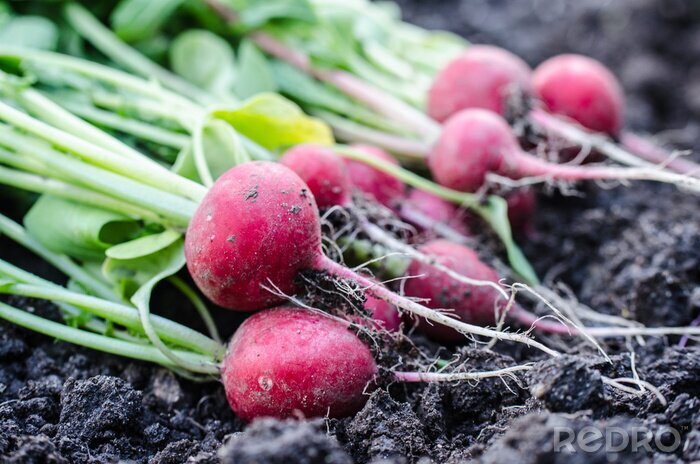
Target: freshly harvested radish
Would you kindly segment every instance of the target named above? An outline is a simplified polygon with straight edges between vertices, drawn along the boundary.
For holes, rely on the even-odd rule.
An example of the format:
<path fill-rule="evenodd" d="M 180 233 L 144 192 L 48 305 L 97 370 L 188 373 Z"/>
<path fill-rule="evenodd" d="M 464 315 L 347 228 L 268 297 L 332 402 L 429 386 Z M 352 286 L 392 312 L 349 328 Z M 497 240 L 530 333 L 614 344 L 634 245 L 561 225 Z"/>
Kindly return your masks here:
<path fill-rule="evenodd" d="M 314 145 L 299 145 L 285 152 L 279 162 L 293 171 L 307 184 L 313 195 L 319 208 L 324 209 L 334 206 L 343 206 L 351 203 L 351 183 L 348 171 L 343 160 L 334 153 L 330 148 Z"/>
<path fill-rule="evenodd" d="M 443 186 L 457 190 L 469 192 L 475 192 L 485 184 L 487 174 L 492 173 L 512 179 L 519 179 L 527 177 L 573 181 L 601 179 L 614 180 L 628 179 L 649 180 L 670 183 L 695 191 L 700 191 L 700 180 L 662 171 L 652 168 L 627 168 L 608 166 L 586 166 L 554 164 L 525 153 L 520 147 L 512 129 L 502 117 L 490 111 L 478 109 L 468 109 L 455 114 L 444 125 L 442 135 L 428 156 L 428 165 L 435 180 Z"/>
<path fill-rule="evenodd" d="M 613 135 L 619 134 L 623 124 L 624 102 L 623 90 L 614 75 L 601 63 L 589 57 L 575 54 L 564 54 L 546 60 L 535 69 L 532 81 L 535 95 L 541 99 L 547 109 L 553 113 L 567 116 L 588 129 Z"/>
<path fill-rule="evenodd" d="M 526 234 L 532 230 L 533 218 L 537 208 L 537 197 L 534 191 L 530 188 L 521 188 L 510 193 L 505 197 L 507 202 L 508 210 L 508 217 L 511 228 L 516 234 Z"/>
<path fill-rule="evenodd" d="M 455 233 L 463 237 L 470 235 L 465 216 L 456 205 L 441 198 L 431 193 L 418 189 L 412 189 L 408 195 L 405 202 L 401 205 L 400 216 L 406 220 L 425 230 L 435 232 L 439 235 L 444 236 L 449 233 L 444 229 L 450 229 L 453 235 Z"/>
<path fill-rule="evenodd" d="M 229 404 L 238 416 L 247 421 L 261 417 L 287 418 L 297 416 L 308 418 L 328 416 L 343 417 L 357 412 L 367 400 L 364 391 L 377 372 L 377 366 L 369 349 L 349 328 L 349 324 L 309 310 L 290 307 L 279 307 L 260 312 L 247 319 L 237 330 L 230 342 L 227 355 L 223 363 L 222 378 Z"/>
<path fill-rule="evenodd" d="M 406 186 L 398 179 L 366 164 L 350 160 L 345 160 L 350 179 L 354 187 L 360 190 L 383 205 L 395 211 L 398 210 L 399 205 L 404 199 Z M 397 165 L 399 165 L 398 161 L 392 156 L 383 150 L 370 145 L 354 145 L 353 148 L 371 155 L 384 161 Z"/>
<path fill-rule="evenodd" d="M 208 191 L 192 218 L 185 240 L 185 253 L 191 275 L 201 291 L 215 303 L 230 309 L 251 311 L 273 306 L 285 301 L 285 294 L 294 294 L 297 275 L 304 270 L 317 270 L 359 286 L 365 293 L 390 303 L 398 309 L 451 327 L 464 334 L 474 334 L 525 343 L 555 356 L 556 352 L 538 342 L 520 334 L 501 332 L 460 322 L 391 291 L 350 269 L 327 258 L 321 248 L 321 228 L 318 208 L 306 184 L 292 171 L 280 164 L 260 161 L 241 164 L 224 173 Z"/>
<path fill-rule="evenodd" d="M 458 111 L 469 108 L 487 109 L 502 114 L 505 108 L 505 102 L 510 92 L 519 91 L 530 92 L 531 69 L 521 58 L 504 49 L 489 45 L 472 45 L 459 56 L 450 62 L 436 77 L 428 94 L 427 113 L 438 122 L 443 122 Z"/>
<path fill-rule="evenodd" d="M 493 288 L 484 286 L 478 287 L 455 281 L 436 269 L 433 265 L 413 260 L 405 274 L 411 277 L 405 281 L 404 290 L 406 295 L 426 300 L 429 307 L 437 309 L 452 309 L 449 315 L 465 322 L 480 325 L 494 325 L 497 320 L 496 315 L 501 313 L 509 302 Z M 449 268 L 469 278 L 497 283 L 501 280 L 495 270 L 479 259 L 477 253 L 462 245 L 443 240 L 434 240 L 420 247 L 419 251 L 433 258 L 436 263 Z M 548 321 L 540 320 L 535 316 L 514 304 L 508 312 L 508 317 L 524 325 L 533 325 L 540 331 L 566 334 L 571 333 L 566 326 Z M 436 340 L 447 343 L 459 342 L 463 338 L 455 331 L 447 327 L 436 325 L 421 319 L 417 325 L 420 330 Z"/>
<path fill-rule="evenodd" d="M 320 220 L 315 200 L 308 187 L 296 174 L 280 164 L 267 162 L 253 162 L 239 165 L 223 174 L 208 192 L 193 216 L 186 234 L 185 251 L 188 269 L 200 290 L 212 301 L 223 307 L 244 311 L 255 310 L 280 304 L 282 299 L 262 287 L 274 284 L 284 293 L 292 294 L 295 288 L 294 281 L 300 271 L 311 268 L 320 253 Z"/>

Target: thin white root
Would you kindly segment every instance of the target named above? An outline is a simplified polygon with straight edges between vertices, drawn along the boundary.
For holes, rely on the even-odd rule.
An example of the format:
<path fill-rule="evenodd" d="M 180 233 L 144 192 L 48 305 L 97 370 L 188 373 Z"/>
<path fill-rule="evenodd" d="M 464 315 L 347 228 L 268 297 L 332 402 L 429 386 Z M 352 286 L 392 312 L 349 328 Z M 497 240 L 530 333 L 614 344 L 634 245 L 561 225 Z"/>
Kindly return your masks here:
<path fill-rule="evenodd" d="M 527 371 L 532 369 L 532 365 L 520 365 L 491 371 L 473 372 L 468 373 L 464 372 L 445 373 L 443 372 L 407 372 L 395 371 L 394 374 L 398 380 L 405 382 L 445 382 L 468 381 L 476 381 L 489 378 L 501 378 L 505 377 L 514 378 L 514 373 L 518 372 Z"/>
<path fill-rule="evenodd" d="M 589 335 L 598 338 L 609 338 L 627 336 L 654 336 L 679 335 L 700 336 L 700 327 L 694 327 L 689 326 L 685 327 L 594 327 L 586 329 Z"/>
<path fill-rule="evenodd" d="M 429 265 L 456 281 L 467 285 L 479 287 L 490 287 L 497 291 L 505 300 L 510 299 L 509 295 L 502 286 L 495 282 L 472 279 L 454 271 L 451 269 L 436 262 L 435 258 L 421 253 L 411 246 L 404 243 L 396 239 L 377 226 L 358 214 L 358 220 L 363 231 L 368 235 L 370 239 L 379 243 L 389 248 L 404 254 L 419 262 Z"/>
<path fill-rule="evenodd" d="M 667 401 L 661 392 L 655 386 L 648 382 L 633 378 L 617 378 L 613 379 L 603 376 L 602 379 L 603 383 L 618 389 L 632 395 L 639 396 L 645 394 L 647 389 L 648 390 L 653 393 L 658 400 L 663 406 L 667 406 Z M 623 385 L 624 383 L 638 385 L 639 390 Z"/>

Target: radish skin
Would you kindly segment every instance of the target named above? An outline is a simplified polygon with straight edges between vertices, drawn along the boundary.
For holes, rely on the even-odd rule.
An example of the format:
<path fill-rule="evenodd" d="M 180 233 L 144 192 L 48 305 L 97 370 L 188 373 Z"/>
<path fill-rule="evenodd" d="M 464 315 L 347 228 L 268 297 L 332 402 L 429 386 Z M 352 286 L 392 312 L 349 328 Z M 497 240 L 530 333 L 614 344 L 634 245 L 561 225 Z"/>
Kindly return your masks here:
<path fill-rule="evenodd" d="M 508 93 L 519 90 L 529 92 L 531 87 L 531 69 L 521 58 L 504 49 L 489 45 L 472 45 L 459 56 L 449 63 L 436 77 L 428 94 L 427 113 L 438 122 L 443 122 L 458 111 L 469 108 L 480 108 L 503 114 Z"/>
<path fill-rule="evenodd" d="M 350 179 L 354 187 L 355 187 L 374 199 L 381 204 L 396 212 L 405 195 L 406 186 L 401 181 L 390 175 L 374 168 L 366 164 L 350 160 L 345 160 Z M 398 166 L 399 164 L 395 158 L 386 152 L 374 146 L 359 144 L 351 147 L 373 156 L 381 160 Z"/>
<path fill-rule="evenodd" d="M 316 145 L 298 145 L 285 153 L 280 160 L 280 163 L 295 172 L 308 186 L 314 197 L 319 208 L 323 210 L 337 205 L 344 206 L 348 205 L 352 202 L 351 195 L 351 181 L 346 167 L 342 159 L 335 154 L 331 149 Z"/>
<path fill-rule="evenodd" d="M 619 134 L 623 124 L 624 95 L 621 87 L 614 75 L 601 63 L 589 57 L 573 54 L 564 54 L 549 59 L 540 64 L 533 73 L 533 88 L 536 96 L 541 99 L 546 108 L 553 113 L 567 116 L 588 129 L 613 135 Z"/>
<path fill-rule="evenodd" d="M 222 378 L 229 404 L 235 413 L 247 422 L 260 417 L 272 417 L 283 419 L 293 417 L 345 417 L 358 411 L 366 401 L 364 390 L 378 370 L 370 349 L 349 329 L 349 324 L 309 310 L 289 307 L 279 307 L 257 313 L 245 321 L 232 337 L 222 370 Z"/>
<path fill-rule="evenodd" d="M 321 246 L 319 213 L 314 198 L 306 184 L 294 173 L 280 164 L 267 162 L 253 162 L 239 165 L 223 174 L 210 189 L 192 218 L 186 235 L 185 252 L 188 270 L 199 288 L 211 301 L 225 308 L 242 311 L 251 311 L 279 304 L 284 300 L 262 288 L 272 283 L 287 295 L 294 292 L 294 280 L 300 271 L 311 268 Z"/>

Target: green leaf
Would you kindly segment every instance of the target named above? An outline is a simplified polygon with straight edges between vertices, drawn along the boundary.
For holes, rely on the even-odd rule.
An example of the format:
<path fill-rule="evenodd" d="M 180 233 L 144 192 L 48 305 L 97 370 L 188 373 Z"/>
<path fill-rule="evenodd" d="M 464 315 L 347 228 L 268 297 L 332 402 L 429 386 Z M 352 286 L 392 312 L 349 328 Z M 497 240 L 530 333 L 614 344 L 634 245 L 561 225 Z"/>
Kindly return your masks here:
<path fill-rule="evenodd" d="M 104 276 L 111 282 L 116 285 L 119 293 L 124 299 L 129 299 L 142 287 L 154 278 L 167 270 L 176 269 L 166 275 L 174 274 L 185 265 L 184 244 L 182 238 L 177 238 L 172 244 L 153 253 L 131 259 L 125 259 L 107 258 L 104 263 L 102 269 Z"/>
<path fill-rule="evenodd" d="M 244 40 L 239 48 L 238 73 L 233 88 L 236 95 L 241 98 L 245 99 L 264 92 L 276 92 L 278 89 L 271 69 L 267 59 L 263 53 L 250 41 Z"/>
<path fill-rule="evenodd" d="M 530 285 L 537 285 L 539 280 L 534 270 L 527 259 L 513 239 L 507 213 L 508 209 L 506 200 L 501 197 L 492 195 L 487 198 L 482 216 L 489 224 L 504 244 L 510 265 L 513 270 Z"/>
<path fill-rule="evenodd" d="M 181 176 L 197 182 L 201 182 L 195 162 L 191 142 L 181 149 L 171 169 L 173 172 Z"/>
<path fill-rule="evenodd" d="M 195 164 L 198 168 L 199 177 L 208 179 L 210 184 L 225 172 L 233 167 L 245 162 L 252 161 L 242 144 L 239 134 L 225 121 L 218 119 L 209 119 L 202 129 L 201 137 L 197 140 L 200 144 L 200 150 L 195 150 Z M 199 153 L 204 159 L 197 159 Z M 200 170 L 206 170 L 205 174 Z"/>
<path fill-rule="evenodd" d="M 141 228 L 138 222 L 124 215 L 47 195 L 43 195 L 33 206 L 24 218 L 24 222 L 27 232 L 52 251 L 83 260 L 102 259 L 104 255 L 104 251 L 113 245 L 129 239 Z"/>
<path fill-rule="evenodd" d="M 118 244 L 106 250 L 105 255 L 110 258 L 121 260 L 130 260 L 153 254 L 171 245 L 183 235 L 173 230 L 167 230 L 160 233 L 145 236 L 126 242 Z"/>
<path fill-rule="evenodd" d="M 313 22 L 316 18 L 314 11 L 308 0 L 227 0 L 227 4 L 231 6 L 238 14 L 239 20 L 237 25 L 239 28 L 246 29 L 258 28 L 274 20 L 294 20 L 306 22 Z"/>
<path fill-rule="evenodd" d="M 0 44 L 31 48 L 50 50 L 54 50 L 57 46 L 59 34 L 57 26 L 53 22 L 43 17 L 26 15 L 28 16 L 16 16 L 5 22 L 0 28 Z"/>
<path fill-rule="evenodd" d="M 229 44 L 217 35 L 205 30 L 189 30 L 180 34 L 173 42 L 170 49 L 170 62 L 172 70 L 197 86 L 214 94 L 220 94 L 230 91 L 234 80 L 235 72 L 235 59 L 233 51 Z"/>
<path fill-rule="evenodd" d="M 302 143 L 312 143 L 328 145 L 333 143 L 333 138 L 330 128 L 320 120 L 305 115 L 297 105 L 279 95 L 265 93 L 251 98 L 236 108 L 215 110 L 211 115 L 228 122 L 240 133 L 268 149 L 275 150 Z"/>
<path fill-rule="evenodd" d="M 119 37 L 128 42 L 133 42 L 147 39 L 155 35 L 175 11 L 185 0 L 123 0 L 113 12 L 110 19 L 113 29 Z"/>

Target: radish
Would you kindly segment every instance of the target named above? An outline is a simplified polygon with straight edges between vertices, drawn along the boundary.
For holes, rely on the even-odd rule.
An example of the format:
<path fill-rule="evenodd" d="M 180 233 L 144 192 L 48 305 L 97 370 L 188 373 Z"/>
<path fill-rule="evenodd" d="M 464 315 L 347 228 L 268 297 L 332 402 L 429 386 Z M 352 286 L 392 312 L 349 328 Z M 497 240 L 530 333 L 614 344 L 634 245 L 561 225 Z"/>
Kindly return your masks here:
<path fill-rule="evenodd" d="M 391 332 L 397 332 L 400 330 L 401 322 L 401 315 L 394 306 L 380 299 L 366 294 L 366 300 L 364 304 L 364 308 L 369 314 L 373 322 L 372 326 L 377 329 L 382 329 Z"/>
<path fill-rule="evenodd" d="M 613 135 L 618 135 L 622 127 L 623 121 L 624 95 L 621 87 L 614 75 L 601 63 L 589 57 L 573 54 L 564 54 L 549 59 L 542 63 L 535 69 L 532 80 L 535 95 L 540 98 L 549 111 L 569 117 L 588 129 Z"/>
<path fill-rule="evenodd" d="M 303 270 L 318 270 L 361 287 L 364 292 L 389 303 L 399 309 L 451 327 L 460 332 L 518 341 L 533 346 L 556 357 L 557 352 L 521 334 L 501 332 L 460 322 L 393 292 L 363 276 L 327 258 L 321 250 L 321 232 L 318 208 L 306 184 L 292 171 L 280 164 L 260 161 L 240 164 L 220 176 L 202 200 L 192 218 L 185 238 L 185 252 L 188 268 L 199 289 L 216 304 L 233 310 L 255 310 L 273 306 L 286 300 L 284 294 L 294 293 L 296 276 Z"/>
<path fill-rule="evenodd" d="M 390 175 L 372 167 L 360 162 L 349 160 L 345 160 L 348 172 L 353 186 L 360 190 L 381 204 L 397 212 L 400 203 L 404 200 L 406 186 L 401 181 Z M 369 145 L 354 145 L 353 148 L 373 156 L 381 160 L 399 166 L 398 161 L 388 153 L 376 147 Z"/>
<path fill-rule="evenodd" d="M 457 206 L 431 193 L 418 189 L 412 189 L 406 200 L 401 206 L 400 213 L 401 217 L 421 228 L 428 231 L 432 231 L 446 238 L 456 235 L 463 239 L 471 234 L 467 225 L 465 215 Z"/>
<path fill-rule="evenodd" d="M 523 188 L 514 191 L 506 196 L 508 211 L 508 217 L 511 228 L 515 233 L 522 234 L 526 234 L 532 231 L 533 226 L 532 221 L 537 208 L 537 197 L 534 191 L 529 188 Z"/>
<path fill-rule="evenodd" d="M 509 93 L 519 90 L 526 92 L 530 90 L 531 69 L 522 59 L 506 50 L 491 45 L 472 45 L 463 53 L 447 65 L 436 77 L 428 94 L 427 113 L 436 120 L 443 122 L 456 112 L 468 108 L 478 108 L 487 109 L 503 115 L 505 108 L 505 102 Z"/>
<path fill-rule="evenodd" d="M 435 265 L 413 260 L 405 273 L 411 277 L 405 282 L 404 290 L 406 295 L 427 300 L 427 306 L 437 309 L 454 309 L 453 316 L 468 323 L 480 325 L 494 325 L 497 321 L 496 314 L 502 312 L 508 303 L 494 288 L 482 286 L 478 287 L 455 281 L 436 269 Z M 497 283 L 500 279 L 495 270 L 481 261 L 474 251 L 462 245 L 439 239 L 427 243 L 419 248 L 420 252 L 433 258 L 435 263 L 449 268 L 469 278 Z M 542 320 L 517 306 L 513 306 L 508 312 L 509 317 L 524 325 L 533 325 L 539 330 L 547 332 L 567 334 L 571 331 L 564 325 Z M 463 337 L 448 327 L 440 326 L 421 320 L 418 324 L 418 328 L 432 338 L 447 343 L 459 342 Z"/>
<path fill-rule="evenodd" d="M 442 185 L 449 188 L 469 192 L 475 192 L 485 184 L 487 174 L 492 173 L 512 179 L 519 179 L 527 177 L 537 177 L 571 181 L 599 179 L 627 179 L 650 180 L 670 183 L 700 192 L 700 182 L 695 179 L 650 168 L 627 168 L 600 166 L 585 166 L 553 164 L 530 155 L 522 151 L 514 134 L 505 119 L 493 112 L 479 109 L 467 109 L 455 114 L 444 124 L 442 135 L 428 156 L 428 165 L 435 180 Z"/>
<path fill-rule="evenodd" d="M 343 417 L 357 412 L 365 402 L 364 389 L 377 373 L 377 366 L 368 347 L 348 328 L 348 324 L 308 310 L 289 307 L 279 307 L 260 312 L 247 319 L 238 329 L 230 341 L 228 353 L 223 363 L 222 378 L 228 401 L 235 413 L 245 421 L 260 417 L 288 418 L 298 415 L 305 417 Z"/>
<path fill-rule="evenodd" d="M 313 145 L 299 145 L 285 152 L 280 160 L 281 164 L 291 169 L 307 184 L 315 199 L 319 208 L 324 209 L 338 205 L 343 206 L 351 203 L 351 182 L 344 162 L 329 148 Z"/>

